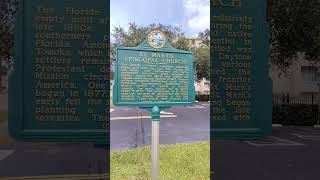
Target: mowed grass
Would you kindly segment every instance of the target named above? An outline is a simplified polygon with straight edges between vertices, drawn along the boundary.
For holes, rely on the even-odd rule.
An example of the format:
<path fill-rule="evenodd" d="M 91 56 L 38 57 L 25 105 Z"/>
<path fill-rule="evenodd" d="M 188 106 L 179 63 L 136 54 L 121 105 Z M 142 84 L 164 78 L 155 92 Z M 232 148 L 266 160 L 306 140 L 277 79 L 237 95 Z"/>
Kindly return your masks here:
<path fill-rule="evenodd" d="M 8 113 L 6 112 L 0 111 L 0 123 L 8 119 Z"/>
<path fill-rule="evenodd" d="M 209 142 L 196 142 L 198 143 L 186 144 L 168 145 L 160 146 L 160 179 L 163 180 L 183 180 L 210 180 L 210 146 Z M 151 147 L 144 147 L 142 148 L 137 148 L 137 149 L 111 153 L 111 160 L 110 165 L 111 170 L 110 174 L 112 179 L 117 180 L 131 180 L 135 179 L 143 180 L 150 179 L 151 175 Z"/>
<path fill-rule="evenodd" d="M 0 90 L 0 95 L 4 95 L 8 94 L 8 91 L 6 90 Z"/>
<path fill-rule="evenodd" d="M 4 132 L 6 133 L 1 133 L 0 136 L 0 144 L 3 145 L 8 145 L 13 143 L 14 141 L 10 136 L 8 133 L 9 132 Z"/>
<path fill-rule="evenodd" d="M 3 127 L 1 128 L 0 127 L 0 144 L 4 145 L 5 144 L 9 144 L 13 142 L 13 139 L 9 136 L 8 132 L 7 127 Z M 0 126 L 4 124 L 1 124 L 8 119 L 8 113 L 6 112 L 0 111 Z M 6 129 L 1 129 L 3 128 L 4 128 Z"/>
<path fill-rule="evenodd" d="M 114 106 L 113 101 L 112 95 L 110 98 L 110 107 L 113 107 Z"/>

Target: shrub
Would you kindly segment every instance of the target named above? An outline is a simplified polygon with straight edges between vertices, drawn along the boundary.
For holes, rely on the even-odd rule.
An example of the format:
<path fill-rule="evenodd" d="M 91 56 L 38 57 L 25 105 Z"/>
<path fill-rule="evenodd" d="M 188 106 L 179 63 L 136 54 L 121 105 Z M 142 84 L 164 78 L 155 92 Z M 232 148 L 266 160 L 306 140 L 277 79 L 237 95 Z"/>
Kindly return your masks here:
<path fill-rule="evenodd" d="M 197 94 L 195 99 L 198 101 L 209 101 L 210 100 L 210 96 L 209 95 Z"/>
<path fill-rule="evenodd" d="M 317 105 L 312 105 L 292 104 L 286 104 L 284 105 L 273 105 L 273 114 L 272 119 L 273 123 L 287 125 L 315 125 L 317 122 Z"/>

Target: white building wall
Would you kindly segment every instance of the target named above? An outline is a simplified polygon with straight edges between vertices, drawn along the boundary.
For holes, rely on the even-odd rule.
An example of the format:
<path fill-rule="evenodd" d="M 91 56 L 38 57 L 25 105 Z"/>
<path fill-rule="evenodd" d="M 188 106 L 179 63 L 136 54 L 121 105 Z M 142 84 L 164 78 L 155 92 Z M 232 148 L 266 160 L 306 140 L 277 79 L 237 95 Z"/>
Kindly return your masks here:
<path fill-rule="evenodd" d="M 269 70 L 269 75 L 273 82 L 273 92 L 276 93 L 283 93 L 287 94 L 287 93 L 291 96 L 297 96 L 295 97 L 306 96 L 313 94 L 311 93 L 317 94 L 318 90 L 317 83 L 319 82 L 315 81 L 306 81 L 303 76 L 303 74 L 301 70 L 301 67 L 308 66 L 312 66 L 310 62 L 306 61 L 303 54 L 299 53 L 301 54 L 298 54 L 297 59 L 289 68 L 288 73 L 279 75 L 282 72 L 275 67 L 271 66 Z M 316 65 L 313 65 L 313 66 L 317 67 L 320 69 L 320 64 Z"/>
<path fill-rule="evenodd" d="M 195 84 L 194 82 L 196 94 L 204 94 L 209 95 L 210 93 L 210 82 L 204 78 L 199 82 L 195 82 Z"/>

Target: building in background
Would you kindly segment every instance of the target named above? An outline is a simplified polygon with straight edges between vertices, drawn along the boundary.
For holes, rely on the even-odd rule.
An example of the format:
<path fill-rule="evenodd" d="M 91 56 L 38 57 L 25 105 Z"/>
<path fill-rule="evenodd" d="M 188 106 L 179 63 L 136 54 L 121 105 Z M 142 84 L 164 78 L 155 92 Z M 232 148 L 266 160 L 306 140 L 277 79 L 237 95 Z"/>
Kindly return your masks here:
<path fill-rule="evenodd" d="M 210 81 L 209 81 L 204 78 L 199 82 L 196 82 L 194 83 L 196 94 L 207 95 L 211 94 L 210 93 Z"/>
<path fill-rule="evenodd" d="M 202 45 L 202 43 L 201 39 L 200 39 L 197 37 L 185 36 L 186 40 L 187 39 L 189 43 L 189 47 L 194 48 L 198 47 Z"/>
<path fill-rule="evenodd" d="M 315 64 L 305 60 L 304 55 L 300 53 L 297 58 L 289 68 L 288 73 L 279 75 L 282 72 L 275 67 L 271 66 L 269 71 L 270 77 L 273 82 L 273 94 L 285 94 L 292 97 L 308 97 L 315 96 L 319 95 L 319 91 L 318 84 L 320 85 L 320 64 Z"/>

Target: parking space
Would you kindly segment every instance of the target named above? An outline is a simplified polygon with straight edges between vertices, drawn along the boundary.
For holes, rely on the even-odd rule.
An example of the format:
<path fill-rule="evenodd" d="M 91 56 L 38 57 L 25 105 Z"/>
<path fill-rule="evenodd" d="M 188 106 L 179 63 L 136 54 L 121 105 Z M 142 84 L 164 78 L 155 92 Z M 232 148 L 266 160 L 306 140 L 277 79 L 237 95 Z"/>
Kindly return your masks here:
<path fill-rule="evenodd" d="M 213 156 L 211 156 L 213 164 L 214 172 L 213 172 L 215 179 L 222 180 L 234 180 L 242 179 L 249 180 L 319 180 L 319 172 L 320 158 L 319 154 L 320 150 L 320 145 L 319 140 L 320 130 L 312 127 L 306 127 L 288 126 L 290 127 L 274 128 L 271 136 L 262 140 L 240 141 L 217 141 L 213 142 Z"/>
<path fill-rule="evenodd" d="M 244 141 L 245 142 L 250 145 L 258 147 L 267 146 L 297 146 L 304 145 L 304 144 L 297 142 L 286 139 L 284 139 L 272 136 L 270 136 L 265 139 L 260 140 Z"/>

